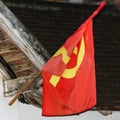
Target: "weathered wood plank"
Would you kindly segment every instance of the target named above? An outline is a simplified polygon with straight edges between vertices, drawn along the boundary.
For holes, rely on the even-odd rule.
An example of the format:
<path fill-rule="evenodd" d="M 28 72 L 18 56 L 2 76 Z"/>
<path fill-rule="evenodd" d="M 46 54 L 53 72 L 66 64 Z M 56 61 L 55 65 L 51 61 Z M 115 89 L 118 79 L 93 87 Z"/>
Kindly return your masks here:
<path fill-rule="evenodd" d="M 3 82 L 4 86 L 4 94 L 7 98 L 7 96 L 11 96 L 15 94 L 23 85 L 25 83 L 30 80 L 30 79 L 33 75 L 32 73 L 32 75 L 19 78 L 10 80 L 10 79 L 6 81 Z"/>
<path fill-rule="evenodd" d="M 13 44 L 12 42 L 11 44 L 11 42 L 7 40 L 8 41 L 4 41 L 0 43 L 0 51 L 3 51 L 11 49 L 15 47 Z"/>
<path fill-rule="evenodd" d="M 21 58 L 23 59 L 20 59 L 13 61 L 8 62 L 8 63 L 12 68 L 14 71 L 21 71 L 21 70 L 33 67 L 32 63 L 25 58 Z"/>
<path fill-rule="evenodd" d="M 4 59 L 8 62 L 10 62 L 22 59 L 25 57 L 22 53 L 16 53 L 12 54 L 7 55 L 9 56 L 4 56 Z"/>
<path fill-rule="evenodd" d="M 0 55 L 4 56 L 5 54 L 9 54 L 8 55 L 12 52 L 17 52 L 17 49 L 15 47 L 14 49 L 4 50 L 5 51 L 0 51 Z"/>
<path fill-rule="evenodd" d="M 31 75 L 32 73 L 36 73 L 36 71 L 33 67 L 32 69 L 29 69 L 25 70 L 27 69 L 20 71 L 16 72 L 15 70 L 15 72 L 17 76 L 18 77 L 22 77 Z"/>
<path fill-rule="evenodd" d="M 11 79 L 10 78 L 10 77 L 6 71 L 1 63 L 0 64 L 0 72 L 3 76 L 3 80 Z"/>

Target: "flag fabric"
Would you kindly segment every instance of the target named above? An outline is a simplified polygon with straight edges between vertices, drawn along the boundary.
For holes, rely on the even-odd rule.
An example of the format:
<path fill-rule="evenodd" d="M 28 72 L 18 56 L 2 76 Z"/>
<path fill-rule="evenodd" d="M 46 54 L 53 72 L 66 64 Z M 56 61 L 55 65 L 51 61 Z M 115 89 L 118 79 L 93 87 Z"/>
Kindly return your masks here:
<path fill-rule="evenodd" d="M 96 85 L 95 70 L 94 49 L 93 33 L 92 31 L 93 17 L 102 9 L 106 2 L 102 2 L 102 3 L 98 8 L 73 34 L 66 41 L 60 48 L 42 68 L 43 88 L 42 110 L 42 115 L 47 116 L 56 116 L 67 115 L 76 114 L 87 110 L 95 106 L 96 104 Z"/>

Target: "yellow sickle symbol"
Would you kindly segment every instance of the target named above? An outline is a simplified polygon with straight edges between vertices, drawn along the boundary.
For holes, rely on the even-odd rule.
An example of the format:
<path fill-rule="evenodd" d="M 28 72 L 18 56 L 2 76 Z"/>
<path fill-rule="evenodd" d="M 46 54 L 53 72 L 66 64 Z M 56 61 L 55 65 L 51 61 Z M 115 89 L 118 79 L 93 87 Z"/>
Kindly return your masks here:
<path fill-rule="evenodd" d="M 62 75 L 61 76 L 68 79 L 75 77 L 77 71 L 83 60 L 85 52 L 85 47 L 84 38 L 82 37 L 80 48 L 79 52 L 77 47 L 75 47 L 75 48 L 73 52 L 73 53 L 78 55 L 77 58 L 77 62 L 76 66 L 70 69 L 65 69 Z M 67 55 L 67 51 L 63 46 L 60 50 L 59 48 L 59 51 L 52 57 L 60 55 L 61 53 L 62 55 L 62 59 L 64 63 L 67 63 L 69 61 L 70 57 L 68 56 Z M 56 87 L 60 79 L 60 76 L 52 75 L 52 77 L 51 77 L 49 82 L 55 87 Z"/>

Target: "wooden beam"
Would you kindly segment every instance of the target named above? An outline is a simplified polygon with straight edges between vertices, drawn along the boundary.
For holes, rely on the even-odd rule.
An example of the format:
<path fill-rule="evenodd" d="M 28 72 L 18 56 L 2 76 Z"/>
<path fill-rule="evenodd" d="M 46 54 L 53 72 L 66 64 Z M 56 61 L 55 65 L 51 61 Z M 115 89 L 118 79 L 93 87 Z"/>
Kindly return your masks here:
<path fill-rule="evenodd" d="M 34 78 L 29 81 L 22 87 L 20 91 L 18 91 L 18 93 L 16 95 L 9 103 L 10 106 L 14 103 L 23 92 L 29 87 L 30 87 L 30 86 L 33 82 L 34 81 L 41 75 L 41 71 L 38 71 L 34 77 Z"/>

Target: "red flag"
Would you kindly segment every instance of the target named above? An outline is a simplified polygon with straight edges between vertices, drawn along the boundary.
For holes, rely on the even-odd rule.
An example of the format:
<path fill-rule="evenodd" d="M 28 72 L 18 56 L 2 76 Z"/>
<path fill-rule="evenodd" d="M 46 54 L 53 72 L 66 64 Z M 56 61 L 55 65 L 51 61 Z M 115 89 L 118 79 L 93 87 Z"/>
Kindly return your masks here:
<path fill-rule="evenodd" d="M 72 36 L 70 36 L 64 44 L 47 63 L 43 66 L 42 70 L 43 84 L 43 94 L 42 111 L 42 115 L 49 116 L 56 116 L 65 115 L 76 114 L 82 112 L 91 108 L 96 104 L 96 92 L 95 73 L 94 52 L 92 26 L 92 20 L 95 15 L 102 9 L 105 4 L 103 1 L 101 5 L 81 26 L 80 26 Z"/>

